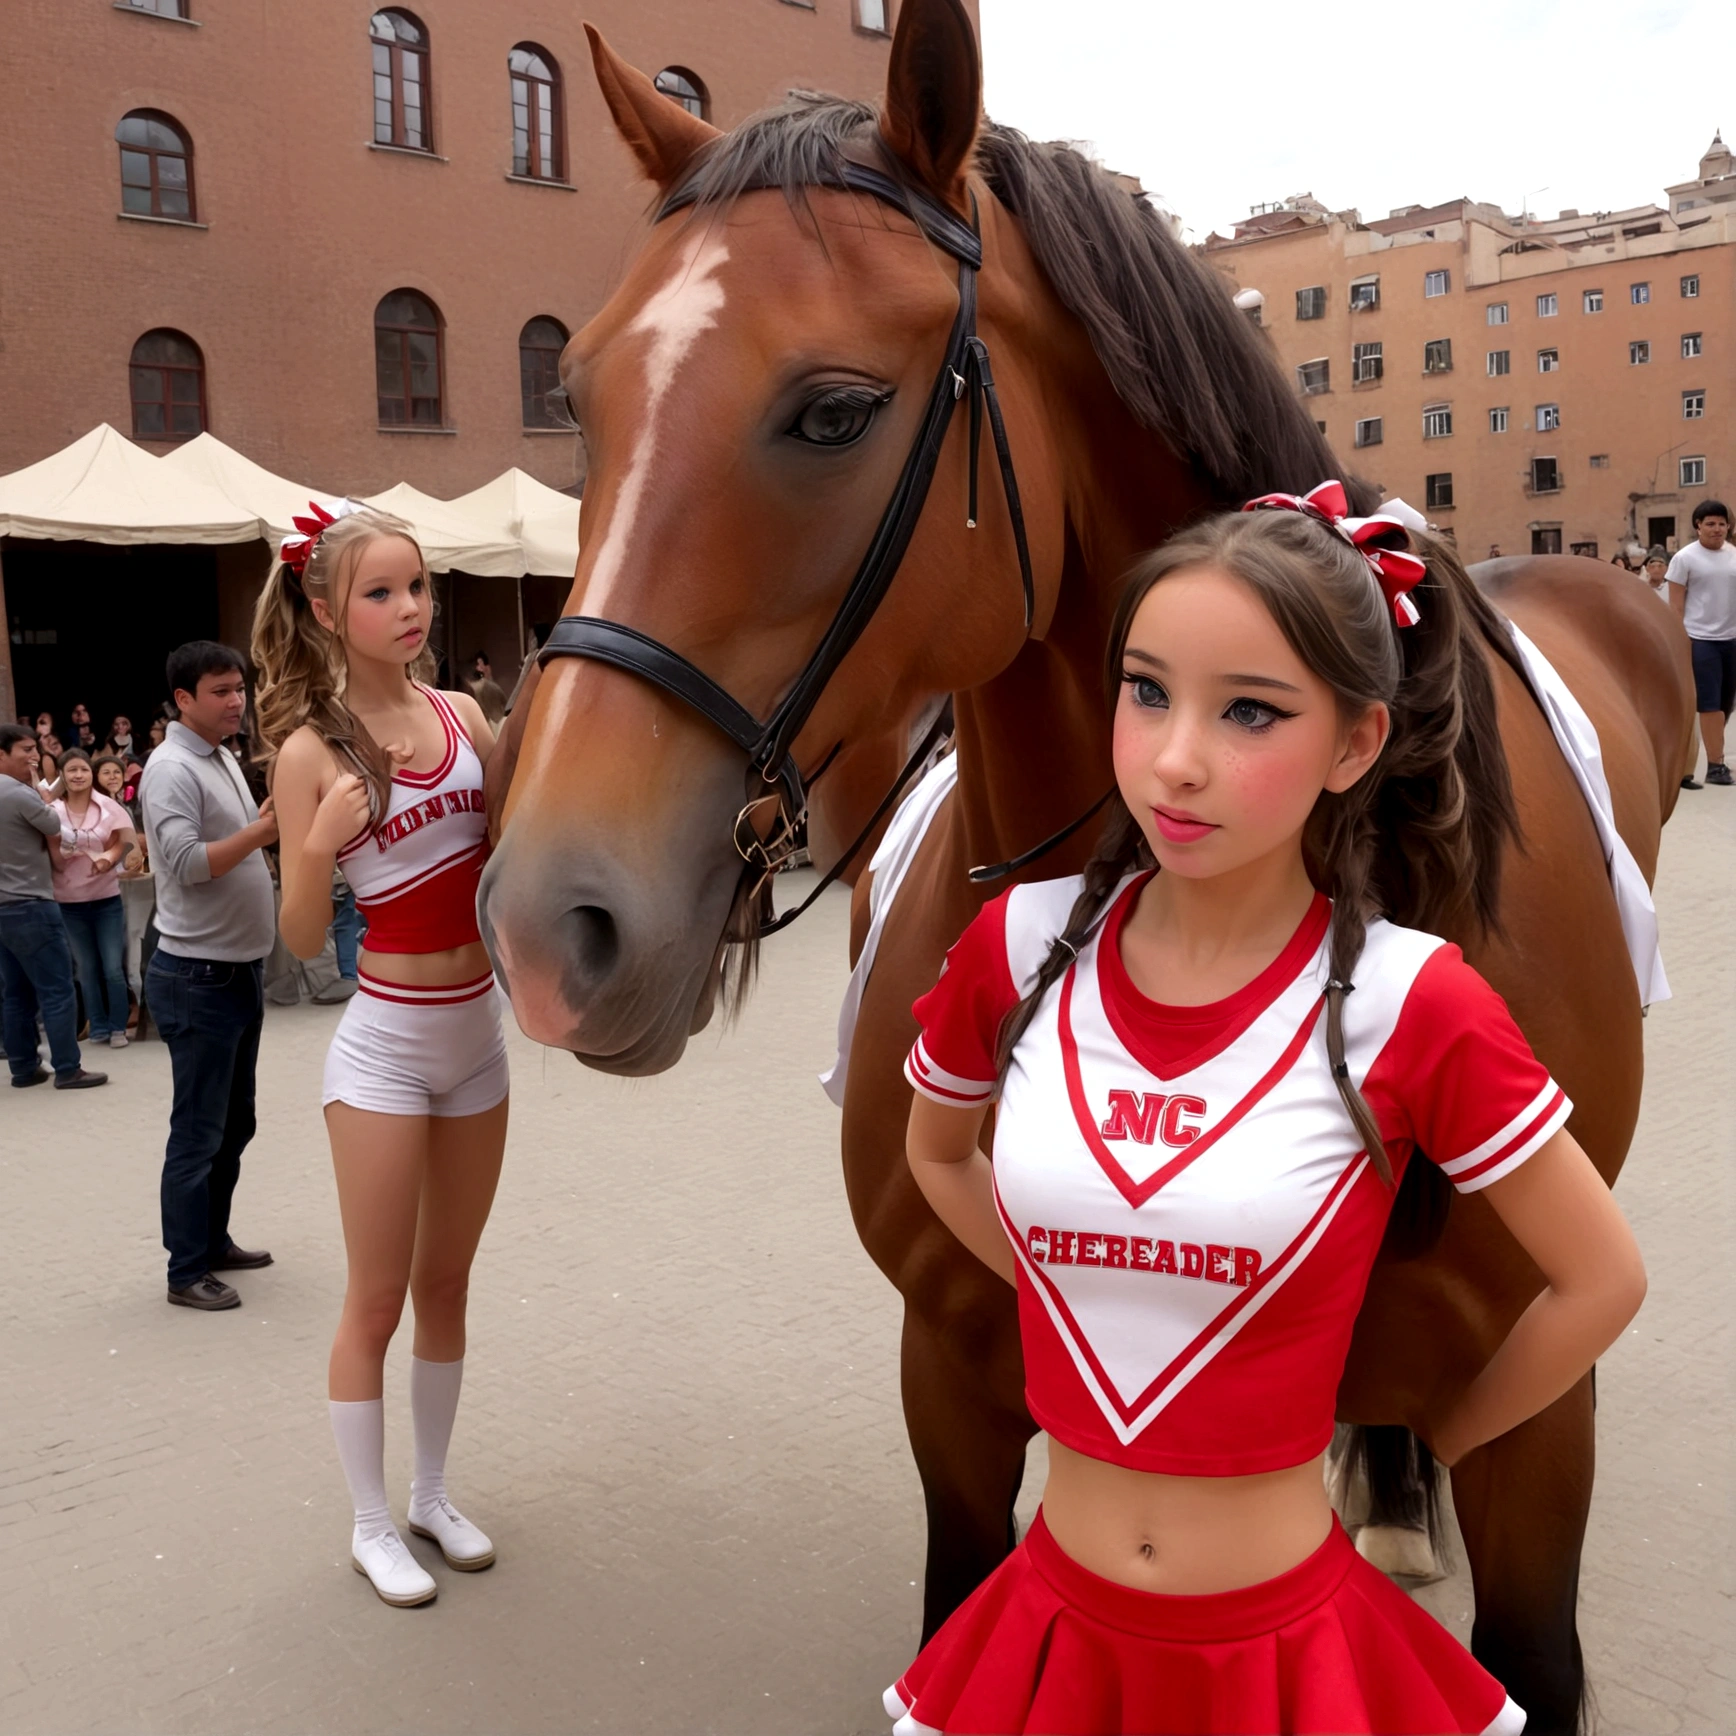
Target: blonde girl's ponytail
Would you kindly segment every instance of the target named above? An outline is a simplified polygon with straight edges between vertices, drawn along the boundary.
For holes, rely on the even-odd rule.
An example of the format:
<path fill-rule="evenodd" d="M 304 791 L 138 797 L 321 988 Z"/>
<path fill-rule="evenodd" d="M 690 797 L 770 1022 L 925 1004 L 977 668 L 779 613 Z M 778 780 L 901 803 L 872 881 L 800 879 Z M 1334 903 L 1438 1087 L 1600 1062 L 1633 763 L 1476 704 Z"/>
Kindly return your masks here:
<path fill-rule="evenodd" d="M 274 563 L 255 609 L 251 643 L 251 657 L 259 673 L 255 707 L 266 759 L 272 759 L 295 730 L 309 725 L 343 763 L 363 778 L 368 789 L 371 823 L 376 825 L 389 808 L 392 768 L 383 750 L 345 702 L 346 670 L 341 632 L 351 577 L 364 546 L 380 537 L 400 537 L 418 549 L 411 526 L 393 515 L 370 507 L 354 507 L 319 533 L 300 571 L 280 559 Z M 405 674 L 409 680 L 432 680 L 434 654 L 427 648 Z M 313 613 L 312 599 L 323 600 L 340 631 L 327 630 Z"/>

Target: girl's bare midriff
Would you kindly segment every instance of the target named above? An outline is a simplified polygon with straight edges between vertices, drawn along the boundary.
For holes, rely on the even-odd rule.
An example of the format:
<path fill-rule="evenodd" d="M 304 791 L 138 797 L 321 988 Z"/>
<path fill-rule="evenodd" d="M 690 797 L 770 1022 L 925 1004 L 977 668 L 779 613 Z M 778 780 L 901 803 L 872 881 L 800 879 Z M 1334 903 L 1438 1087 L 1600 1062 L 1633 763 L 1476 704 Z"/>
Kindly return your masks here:
<path fill-rule="evenodd" d="M 424 953 L 379 953 L 368 951 L 364 942 L 359 962 L 368 975 L 382 981 L 418 987 L 436 987 L 470 983 L 488 973 L 492 968 L 485 948 L 479 940 L 458 947 Z"/>
<path fill-rule="evenodd" d="M 1195 1596 L 1238 1589 L 1272 1579 L 1301 1563 L 1327 1539 L 1332 1521 L 1320 1457 L 1282 1470 L 1249 1476 L 1186 1477 L 1136 1471 L 1084 1456 L 1050 1439 L 1049 1475 L 1042 1502 L 1044 1522 L 1064 1554 L 1102 1578 L 1148 1593 Z"/>

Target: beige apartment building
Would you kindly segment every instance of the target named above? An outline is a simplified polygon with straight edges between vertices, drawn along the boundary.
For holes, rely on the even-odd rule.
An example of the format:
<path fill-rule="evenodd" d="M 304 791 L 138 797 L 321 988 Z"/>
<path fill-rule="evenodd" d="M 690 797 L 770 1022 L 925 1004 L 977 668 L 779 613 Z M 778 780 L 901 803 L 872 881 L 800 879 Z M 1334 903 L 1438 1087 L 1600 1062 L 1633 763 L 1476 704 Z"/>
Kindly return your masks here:
<path fill-rule="evenodd" d="M 1694 177 L 1666 190 L 1668 203 L 1623 211 L 1512 217 L 1468 198 L 1364 222 L 1356 211 L 1330 212 L 1306 194 L 1257 209 L 1227 237 L 1211 235 L 1204 254 L 1237 285 L 1237 302 L 1264 329 L 1345 466 L 1409 501 L 1454 537 L 1466 559 L 1531 552 L 1576 552 L 1606 559 L 1689 539 L 1691 509 L 1704 496 L 1736 494 L 1736 160 L 1716 136 Z"/>

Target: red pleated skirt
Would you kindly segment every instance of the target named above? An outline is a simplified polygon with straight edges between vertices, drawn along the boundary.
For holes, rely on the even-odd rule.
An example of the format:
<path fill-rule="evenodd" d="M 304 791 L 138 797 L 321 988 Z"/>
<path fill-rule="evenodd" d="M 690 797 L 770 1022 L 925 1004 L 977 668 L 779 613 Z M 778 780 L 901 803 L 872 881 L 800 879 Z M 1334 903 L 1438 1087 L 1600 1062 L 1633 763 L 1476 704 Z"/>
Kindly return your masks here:
<path fill-rule="evenodd" d="M 1193 1597 L 1149 1594 L 1096 1576 L 1060 1551 L 1039 1512 L 1025 1541 L 946 1623 L 884 1700 L 899 1736 L 1280 1736 L 1519 1736 L 1526 1715 L 1455 1638 L 1359 1555 L 1335 1518 L 1328 1540 L 1304 1562 L 1272 1580 L 1231 1592 Z"/>

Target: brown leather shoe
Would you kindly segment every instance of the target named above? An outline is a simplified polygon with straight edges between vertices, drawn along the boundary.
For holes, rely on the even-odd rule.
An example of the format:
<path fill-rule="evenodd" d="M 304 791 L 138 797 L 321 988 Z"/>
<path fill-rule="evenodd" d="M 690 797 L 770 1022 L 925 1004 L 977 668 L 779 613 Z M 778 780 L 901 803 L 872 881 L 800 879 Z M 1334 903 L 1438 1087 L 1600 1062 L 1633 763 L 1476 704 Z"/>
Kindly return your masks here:
<path fill-rule="evenodd" d="M 109 1081 L 106 1073 L 89 1071 L 81 1067 L 72 1073 L 55 1075 L 54 1084 L 56 1089 L 82 1089 L 105 1085 Z"/>
<path fill-rule="evenodd" d="M 207 1311 L 221 1311 L 241 1306 L 241 1297 L 232 1287 L 208 1273 L 191 1285 L 178 1289 L 170 1287 L 167 1292 L 167 1301 L 171 1304 Z"/>
<path fill-rule="evenodd" d="M 26 1088 L 46 1082 L 50 1076 L 49 1071 L 39 1065 L 33 1074 L 25 1077 L 12 1077 L 11 1082 L 12 1088 Z"/>
<path fill-rule="evenodd" d="M 226 1254 L 212 1265 L 212 1272 L 232 1270 L 261 1268 L 273 1264 L 273 1256 L 266 1250 L 249 1251 L 239 1247 L 231 1240 Z"/>

